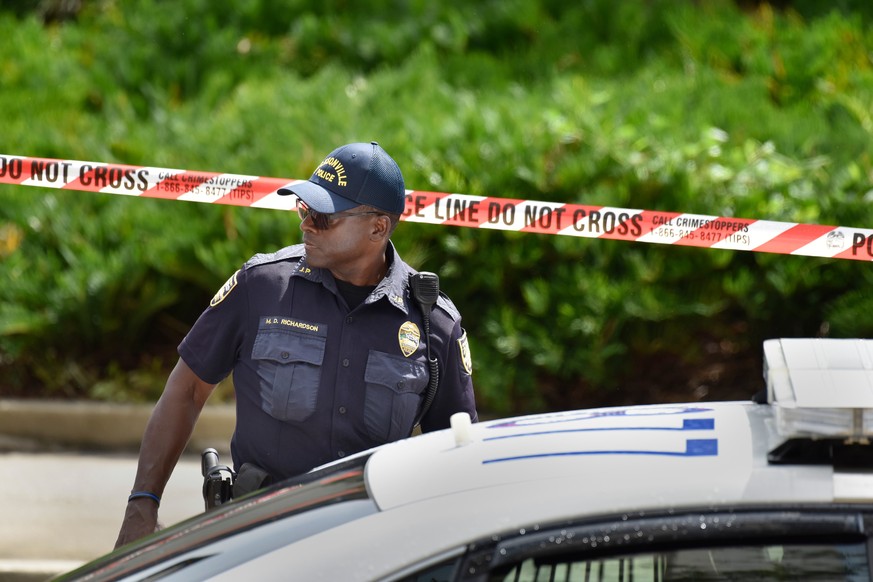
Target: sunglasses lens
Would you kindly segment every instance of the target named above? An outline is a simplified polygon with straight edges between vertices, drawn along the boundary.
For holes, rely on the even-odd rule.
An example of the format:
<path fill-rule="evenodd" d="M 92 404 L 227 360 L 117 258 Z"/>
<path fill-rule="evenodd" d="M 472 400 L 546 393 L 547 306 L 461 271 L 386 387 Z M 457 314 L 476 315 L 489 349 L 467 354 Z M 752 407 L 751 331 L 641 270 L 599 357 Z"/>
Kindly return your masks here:
<path fill-rule="evenodd" d="M 330 214 L 323 214 L 311 209 L 298 200 L 297 209 L 301 222 L 305 220 L 308 216 L 311 220 L 314 227 L 319 230 L 328 230 L 329 224 Z"/>

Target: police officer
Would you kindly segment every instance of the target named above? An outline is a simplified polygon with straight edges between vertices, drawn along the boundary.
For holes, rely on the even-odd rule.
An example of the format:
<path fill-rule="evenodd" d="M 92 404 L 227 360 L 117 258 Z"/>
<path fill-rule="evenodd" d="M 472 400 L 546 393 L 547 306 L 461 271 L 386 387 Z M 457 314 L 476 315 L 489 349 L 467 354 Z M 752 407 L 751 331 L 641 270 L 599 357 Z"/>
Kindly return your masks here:
<path fill-rule="evenodd" d="M 423 313 L 410 291 L 410 278 L 416 272 L 401 259 L 389 239 L 405 207 L 405 186 L 399 166 L 376 142 L 347 144 L 331 152 L 308 179 L 279 190 L 280 195 L 297 195 L 303 242 L 272 253 L 255 255 L 222 286 L 179 346 L 180 357 L 149 420 L 142 441 L 137 472 L 116 547 L 155 531 L 160 496 L 188 440 L 202 407 L 218 382 L 233 373 L 237 416 L 231 449 L 235 469 L 247 465 L 258 467 L 273 480 L 283 479 L 364 449 L 408 436 L 424 402 L 430 379 L 427 354 L 439 362 L 439 389 L 420 422 L 423 432 L 448 427 L 451 414 L 464 410 L 476 421 L 470 352 L 459 312 L 443 293 L 429 314 L 430 334 L 426 334 Z"/>

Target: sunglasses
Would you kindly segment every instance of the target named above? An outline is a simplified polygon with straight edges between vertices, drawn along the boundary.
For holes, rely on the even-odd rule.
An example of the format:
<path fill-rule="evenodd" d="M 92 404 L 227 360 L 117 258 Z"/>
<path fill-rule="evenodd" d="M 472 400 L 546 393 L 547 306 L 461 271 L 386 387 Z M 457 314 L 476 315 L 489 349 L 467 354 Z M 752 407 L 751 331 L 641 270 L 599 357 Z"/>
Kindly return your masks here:
<path fill-rule="evenodd" d="M 314 227 L 318 230 L 327 230 L 338 220 L 346 217 L 350 217 L 370 215 L 380 215 L 385 213 L 376 211 L 354 212 L 346 211 L 331 213 L 322 213 L 310 208 L 298 198 L 297 205 L 297 211 L 302 223 L 306 218 L 310 218 Z"/>

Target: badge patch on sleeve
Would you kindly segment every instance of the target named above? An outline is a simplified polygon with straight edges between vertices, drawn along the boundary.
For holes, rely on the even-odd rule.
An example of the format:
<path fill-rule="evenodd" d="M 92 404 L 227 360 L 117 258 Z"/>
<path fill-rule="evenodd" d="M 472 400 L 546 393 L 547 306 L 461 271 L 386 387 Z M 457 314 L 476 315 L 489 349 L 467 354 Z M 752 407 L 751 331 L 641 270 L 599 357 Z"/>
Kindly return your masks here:
<path fill-rule="evenodd" d="M 466 332 L 465 330 L 462 337 L 457 340 L 459 348 L 461 363 L 464 370 L 468 375 L 472 375 L 472 360 Z"/>
<path fill-rule="evenodd" d="M 214 307 L 221 303 L 231 292 L 236 287 L 239 270 L 237 270 L 214 296 L 210 302 L 210 306 Z"/>
<path fill-rule="evenodd" d="M 418 349 L 420 340 L 420 331 L 418 327 L 414 322 L 407 321 L 401 325 L 398 334 L 398 338 L 401 351 L 405 357 L 409 357 L 411 355 Z"/>

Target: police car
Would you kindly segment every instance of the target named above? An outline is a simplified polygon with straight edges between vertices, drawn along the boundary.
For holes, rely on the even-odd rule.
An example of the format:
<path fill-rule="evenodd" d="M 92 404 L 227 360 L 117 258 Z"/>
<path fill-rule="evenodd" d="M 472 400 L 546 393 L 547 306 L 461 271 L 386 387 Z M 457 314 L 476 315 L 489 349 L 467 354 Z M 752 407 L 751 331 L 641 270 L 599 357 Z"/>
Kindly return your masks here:
<path fill-rule="evenodd" d="M 871 535 L 873 520 L 873 340 L 780 339 L 764 342 L 767 396 L 756 401 L 629 406 L 533 415 L 471 424 L 464 414 L 452 418 L 452 428 L 379 447 L 221 506 L 119 550 L 64 576 L 68 580 L 227 580 L 548 581 L 799 580 L 810 581 L 871 580 Z"/>

